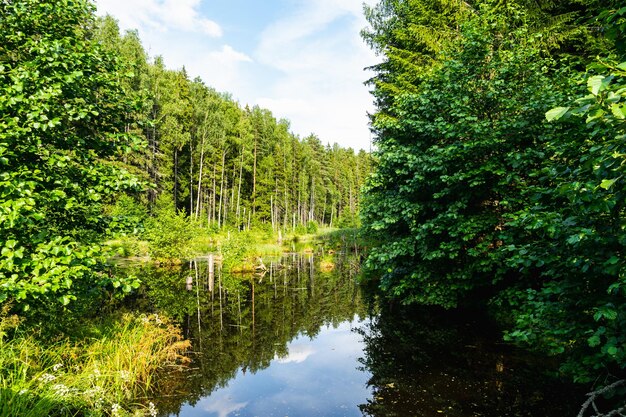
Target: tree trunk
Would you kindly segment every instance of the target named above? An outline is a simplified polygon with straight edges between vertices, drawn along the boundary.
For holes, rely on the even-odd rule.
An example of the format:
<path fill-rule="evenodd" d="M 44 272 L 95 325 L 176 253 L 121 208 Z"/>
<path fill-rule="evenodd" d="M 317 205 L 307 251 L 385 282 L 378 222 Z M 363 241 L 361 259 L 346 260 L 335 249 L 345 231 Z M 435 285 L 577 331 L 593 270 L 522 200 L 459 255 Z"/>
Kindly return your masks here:
<path fill-rule="evenodd" d="M 201 152 L 199 170 L 199 175 L 197 191 L 197 196 L 196 209 L 195 218 L 197 221 L 199 214 L 200 201 L 201 189 L 202 181 L 204 150 L 204 137 L 203 137 L 201 145 Z"/>
<path fill-rule="evenodd" d="M 219 209 L 218 216 L 218 227 L 221 227 L 222 225 L 221 221 L 222 211 L 223 196 L 224 180 L 225 162 L 226 150 L 224 149 L 222 153 L 222 160 L 220 190 L 220 195 L 219 204 L 218 211 Z"/>
<path fill-rule="evenodd" d="M 245 146 L 242 146 L 241 157 L 240 169 L 239 176 L 239 180 L 237 196 L 236 211 L 237 224 L 237 228 L 239 229 L 240 217 L 241 212 L 240 211 L 240 198 L 241 194 L 242 178 L 243 163 L 244 159 L 244 154 Z"/>
<path fill-rule="evenodd" d="M 212 187 L 212 199 L 211 210 L 212 222 L 214 223 L 216 222 L 216 218 L 215 216 L 217 211 L 216 210 L 216 168 L 217 164 L 213 164 Z"/>
<path fill-rule="evenodd" d="M 252 213 L 254 214 L 256 211 L 256 178 L 257 156 L 257 138 L 255 135 L 254 146 L 254 153 L 253 172 L 253 176 L 252 205 Z"/>
<path fill-rule="evenodd" d="M 190 183 L 189 181 L 190 187 L 190 207 L 189 216 L 192 216 L 194 211 L 193 210 L 193 148 L 192 141 L 190 141 Z"/>
<path fill-rule="evenodd" d="M 178 192 L 178 150 L 176 147 L 174 150 L 174 202 L 174 206 L 175 212 L 177 212 Z"/>

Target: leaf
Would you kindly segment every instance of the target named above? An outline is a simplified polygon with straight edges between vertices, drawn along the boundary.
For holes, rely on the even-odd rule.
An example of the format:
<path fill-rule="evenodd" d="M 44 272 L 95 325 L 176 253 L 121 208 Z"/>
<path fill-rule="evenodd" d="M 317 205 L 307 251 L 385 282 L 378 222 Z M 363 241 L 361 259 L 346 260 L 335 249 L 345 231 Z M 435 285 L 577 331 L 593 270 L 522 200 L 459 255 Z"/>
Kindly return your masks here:
<path fill-rule="evenodd" d="M 614 185 L 613 184 L 619 179 L 617 178 L 613 179 L 610 179 L 612 180 L 606 179 L 602 180 L 600 187 L 606 190 L 607 190 Z"/>
<path fill-rule="evenodd" d="M 560 119 L 562 116 L 566 114 L 569 109 L 569 107 L 556 107 L 546 112 L 545 115 L 547 121 L 551 121 Z"/>
<path fill-rule="evenodd" d="M 603 109 L 599 108 L 595 108 L 588 116 L 586 120 L 586 123 L 588 123 L 596 119 L 600 118 L 605 115 L 605 111 Z"/>
<path fill-rule="evenodd" d="M 615 256 L 612 256 L 606 263 L 613 265 L 619 262 L 619 257 Z"/>
<path fill-rule="evenodd" d="M 599 345 L 601 341 L 599 336 L 598 335 L 594 335 L 587 340 L 590 347 L 594 347 Z"/>
<path fill-rule="evenodd" d="M 625 119 L 626 117 L 626 107 L 624 106 L 620 106 L 616 103 L 611 106 L 611 109 L 614 116 L 619 119 Z"/>
<path fill-rule="evenodd" d="M 613 78 L 612 76 L 604 77 L 606 76 L 596 75 L 597 76 L 590 77 L 587 82 L 588 87 L 590 92 L 594 95 L 598 95 L 601 91 L 605 90 L 612 80 Z"/>
<path fill-rule="evenodd" d="M 623 62 L 619 64 L 618 63 L 617 68 L 621 70 L 626 71 L 626 62 Z"/>

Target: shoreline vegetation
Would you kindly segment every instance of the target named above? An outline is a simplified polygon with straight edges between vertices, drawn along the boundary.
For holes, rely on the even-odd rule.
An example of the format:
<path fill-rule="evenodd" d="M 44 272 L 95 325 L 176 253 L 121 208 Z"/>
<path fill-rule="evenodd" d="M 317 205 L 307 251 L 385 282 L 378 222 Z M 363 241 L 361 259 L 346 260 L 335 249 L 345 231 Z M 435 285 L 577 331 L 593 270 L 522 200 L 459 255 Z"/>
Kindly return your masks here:
<path fill-rule="evenodd" d="M 104 242 L 112 254 L 108 261 L 113 263 L 136 262 L 151 262 L 158 266 L 180 265 L 188 259 L 196 259 L 206 257 L 210 254 L 217 263 L 226 265 L 225 271 L 234 273 L 243 272 L 253 272 L 264 268 L 263 257 L 273 257 L 291 253 L 315 254 L 324 257 L 339 253 L 353 253 L 357 255 L 367 246 L 363 237 L 357 228 L 340 229 L 316 226 L 299 232 L 277 233 L 270 231 L 246 231 L 226 230 L 209 235 L 201 229 L 190 233 L 193 238 L 177 240 L 177 244 L 182 243 L 180 247 L 165 247 L 163 242 L 158 254 L 169 253 L 170 257 L 156 256 L 150 252 L 151 242 L 132 236 L 123 236 Z"/>
<path fill-rule="evenodd" d="M 86 415 L 91 416 L 156 416 L 157 411 L 149 397 L 158 386 L 160 378 L 175 372 L 181 372 L 189 361 L 188 354 L 191 344 L 182 338 L 181 330 L 166 318 L 155 315 L 138 315 L 130 313 L 109 315 L 100 319 L 81 319 L 76 322 L 78 334 L 58 336 L 51 340 L 43 334 L 32 333 L 32 329 L 22 329 L 20 325 L 22 320 L 15 315 L 7 315 L 6 307 L 0 321 L 0 415 L 29 417 Z"/>

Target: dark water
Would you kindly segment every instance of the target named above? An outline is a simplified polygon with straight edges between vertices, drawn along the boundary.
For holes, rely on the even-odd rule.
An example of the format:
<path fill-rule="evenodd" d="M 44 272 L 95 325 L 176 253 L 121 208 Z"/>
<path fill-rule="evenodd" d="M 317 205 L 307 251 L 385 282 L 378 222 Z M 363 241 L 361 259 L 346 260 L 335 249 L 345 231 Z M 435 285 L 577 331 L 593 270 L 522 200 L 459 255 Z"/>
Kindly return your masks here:
<path fill-rule="evenodd" d="M 547 375 L 553 367 L 499 342 L 497 332 L 481 316 L 428 309 L 382 308 L 356 284 L 358 263 L 348 258 L 335 257 L 335 270 L 322 273 L 317 257 L 296 255 L 265 263 L 270 270 L 261 274 L 229 276 L 216 270 L 211 281 L 207 263 L 202 261 L 176 269 L 145 268 L 138 272 L 146 284 L 145 294 L 137 298 L 135 307 L 168 315 L 180 323 L 195 347 L 190 371 L 161 379 L 154 401 L 161 416 L 290 416 L 443 416 L 458 417 L 481 416 L 575 416 L 584 397 L 581 391 Z"/>

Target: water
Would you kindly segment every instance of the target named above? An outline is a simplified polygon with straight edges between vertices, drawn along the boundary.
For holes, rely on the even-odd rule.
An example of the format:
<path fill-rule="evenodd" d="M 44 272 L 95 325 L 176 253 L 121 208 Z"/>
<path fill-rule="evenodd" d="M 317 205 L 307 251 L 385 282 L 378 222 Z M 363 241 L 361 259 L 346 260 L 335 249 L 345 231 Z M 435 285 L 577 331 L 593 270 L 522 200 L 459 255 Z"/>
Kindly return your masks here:
<path fill-rule="evenodd" d="M 180 323 L 194 347 L 190 370 L 161 378 L 154 400 L 162 416 L 257 416 L 261 417 L 336 416 L 446 416 L 450 417 L 505 416 L 575 416 L 584 397 L 582 392 L 546 375 L 551 366 L 500 342 L 496 331 L 479 315 L 458 314 L 432 309 L 381 307 L 356 284 L 359 263 L 348 258 L 334 257 L 334 270 L 323 272 L 318 259 L 311 255 L 291 256 L 264 262 L 270 269 L 264 273 L 230 276 L 216 271 L 211 279 L 206 262 L 199 262 L 177 269 L 149 268 L 138 271 L 146 285 L 144 291 L 135 301 L 135 308 L 166 314 Z"/>
<path fill-rule="evenodd" d="M 276 355 L 267 368 L 253 373 L 241 368 L 227 385 L 216 390 L 192 405 L 188 403 L 183 406 L 178 415 L 183 416 L 287 416 L 294 417 L 303 416 L 362 416 L 357 404 L 369 395 L 370 391 L 367 386 L 368 373 L 357 371 L 358 360 L 363 348 L 360 336 L 351 330 L 354 323 L 345 322 L 336 327 L 324 326 L 314 339 L 303 335 L 297 337 L 287 345 L 287 354 L 281 357 Z"/>

